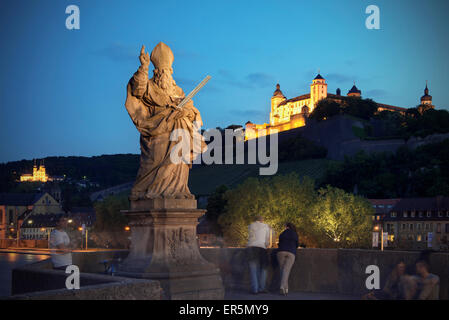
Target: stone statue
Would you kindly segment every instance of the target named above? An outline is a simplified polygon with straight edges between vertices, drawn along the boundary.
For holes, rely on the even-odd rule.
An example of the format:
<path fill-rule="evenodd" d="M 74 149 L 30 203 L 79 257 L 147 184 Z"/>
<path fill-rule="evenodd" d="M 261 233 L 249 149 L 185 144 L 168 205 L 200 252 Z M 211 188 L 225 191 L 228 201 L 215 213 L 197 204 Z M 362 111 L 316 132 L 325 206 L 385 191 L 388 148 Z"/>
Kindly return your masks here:
<path fill-rule="evenodd" d="M 192 161 L 197 155 L 206 149 L 206 145 L 198 130 L 202 123 L 199 111 L 194 107 L 191 100 L 186 99 L 183 90 L 177 86 L 172 77 L 173 53 L 167 45 L 160 42 L 149 55 L 142 46 L 140 57 L 141 65 L 128 83 L 127 90 L 126 108 L 133 122 L 140 133 L 141 154 L 139 171 L 130 198 L 130 210 L 120 211 L 127 217 L 131 232 L 130 253 L 120 266 L 118 274 L 129 277 L 154 279 L 158 281 L 163 289 L 163 297 L 169 299 L 223 299 L 224 291 L 219 269 L 202 257 L 198 245 L 196 234 L 198 218 L 205 214 L 205 210 L 197 209 L 197 203 L 188 187 L 188 176 Z M 153 78 L 148 79 L 148 72 L 150 61 L 154 64 Z M 172 156 L 180 150 L 182 161 L 174 161 Z M 192 97 L 200 85 L 187 97 Z"/>
<path fill-rule="evenodd" d="M 140 54 L 140 66 L 128 83 L 127 90 L 126 108 L 135 126 L 141 134 L 140 141 L 141 149 L 140 166 L 135 183 L 131 192 L 130 200 L 155 199 L 163 198 L 168 199 L 195 199 L 188 187 L 188 176 L 192 161 L 197 155 L 205 150 L 206 144 L 197 130 L 202 124 L 200 113 L 194 106 L 191 100 L 181 108 L 177 108 L 178 104 L 184 99 L 185 95 L 182 89 L 177 86 L 172 76 L 173 72 L 172 65 L 174 58 L 172 50 L 161 41 L 154 49 L 150 55 L 146 53 L 143 45 Z M 190 161 L 183 161 L 179 163 L 172 163 L 170 153 L 178 142 L 170 140 L 170 134 L 177 129 L 184 129 L 187 134 L 186 138 L 192 140 L 189 144 L 190 152 Z M 148 75 L 150 59 L 154 66 L 153 77 L 149 80 Z M 199 139 L 200 143 L 193 143 L 194 137 Z"/>

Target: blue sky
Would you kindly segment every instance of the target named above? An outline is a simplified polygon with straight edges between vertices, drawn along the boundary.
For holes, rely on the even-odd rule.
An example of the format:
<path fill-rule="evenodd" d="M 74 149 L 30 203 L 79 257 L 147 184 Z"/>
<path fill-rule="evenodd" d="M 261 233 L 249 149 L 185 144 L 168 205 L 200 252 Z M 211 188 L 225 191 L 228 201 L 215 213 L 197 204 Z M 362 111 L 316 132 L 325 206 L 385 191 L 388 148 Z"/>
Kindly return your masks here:
<path fill-rule="evenodd" d="M 417 106 L 427 79 L 434 104 L 439 108 L 449 109 L 449 73 L 448 0 L 392 0 L 249 1 L 111 1 L 95 0 L 77 1 L 53 0 L 25 1 L 1 0 L 0 5 L 0 35 L 2 43 L 0 53 L 0 162 L 57 155 L 92 155 L 139 152 L 138 134 L 125 110 L 126 84 L 139 65 L 138 55 L 142 43 L 150 50 L 160 41 L 167 43 L 175 54 L 174 79 L 187 93 L 208 74 L 213 78 L 193 101 L 202 114 L 205 128 L 244 123 L 249 120 L 260 124 L 268 120 L 270 98 L 278 81 L 287 98 L 307 93 L 311 81 L 319 69 L 328 82 L 328 92 L 334 92 L 338 86 L 346 94 L 354 80 L 364 96 L 380 102 L 406 107 Z M 373 3 L 380 8 L 381 30 L 368 30 L 365 26 L 365 8 Z M 81 30 L 67 30 L 65 8 L 71 4 L 79 5 L 81 13 Z"/>

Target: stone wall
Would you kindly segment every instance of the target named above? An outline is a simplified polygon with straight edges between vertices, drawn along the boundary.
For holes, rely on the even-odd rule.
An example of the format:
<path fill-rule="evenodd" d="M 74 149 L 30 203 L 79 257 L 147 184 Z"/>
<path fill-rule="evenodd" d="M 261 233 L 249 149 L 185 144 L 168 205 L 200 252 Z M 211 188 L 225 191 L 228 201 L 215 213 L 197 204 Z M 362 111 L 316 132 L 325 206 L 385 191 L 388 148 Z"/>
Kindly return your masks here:
<path fill-rule="evenodd" d="M 368 275 L 364 273 L 368 265 L 378 265 L 381 273 L 381 286 L 383 286 L 393 267 L 401 260 L 405 261 L 411 270 L 413 270 L 415 261 L 421 256 L 419 252 L 362 250 L 350 249 L 298 249 L 296 260 L 291 272 L 289 283 L 290 291 L 322 293 L 335 293 L 361 296 L 366 293 L 365 282 Z M 214 249 L 216 248 L 202 248 L 201 253 L 207 259 L 220 267 L 224 284 L 227 290 L 237 289 L 249 290 L 249 282 L 248 271 L 244 249 L 240 248 Z M 440 278 L 440 299 L 449 299 L 449 253 L 432 253 L 430 256 L 431 272 L 437 274 Z M 277 292 L 279 280 L 279 270 L 271 265 L 268 274 L 268 282 L 270 290 Z"/>

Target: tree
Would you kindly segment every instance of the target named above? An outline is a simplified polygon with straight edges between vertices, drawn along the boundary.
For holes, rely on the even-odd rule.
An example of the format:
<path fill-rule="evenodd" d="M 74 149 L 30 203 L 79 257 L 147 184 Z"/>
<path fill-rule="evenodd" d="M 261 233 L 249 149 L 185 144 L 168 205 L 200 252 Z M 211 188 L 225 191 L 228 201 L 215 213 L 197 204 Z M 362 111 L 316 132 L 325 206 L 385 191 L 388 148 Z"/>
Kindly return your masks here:
<path fill-rule="evenodd" d="M 207 210 L 205 216 L 208 221 L 213 225 L 214 233 L 218 235 L 222 235 L 222 231 L 218 222 L 219 217 L 224 213 L 227 202 L 225 198 L 225 194 L 228 190 L 228 186 L 222 185 L 215 190 L 213 194 L 209 197 L 206 209 Z"/>
<path fill-rule="evenodd" d="M 279 234 L 282 230 L 285 223 L 291 222 L 297 225 L 300 232 L 307 230 L 308 215 L 315 196 L 314 189 L 314 181 L 306 177 L 301 180 L 293 173 L 285 176 L 280 175 L 270 178 L 256 179 L 258 178 L 249 178 L 236 188 L 228 191 L 225 196 L 227 204 L 225 213 L 220 216 L 218 220 L 223 230 L 225 240 L 228 244 L 235 245 L 245 245 L 248 238 L 248 225 L 255 220 L 256 216 L 261 215 L 270 226 Z"/>
<path fill-rule="evenodd" d="M 121 194 L 119 195 L 111 196 L 107 197 L 104 201 L 95 203 L 94 206 L 96 213 L 96 220 L 92 232 L 90 233 L 90 237 L 95 243 L 97 245 L 101 247 L 114 248 L 123 248 L 127 246 L 128 242 L 129 233 L 125 231 L 125 227 L 127 224 L 127 217 L 119 211 L 129 209 L 129 202 L 127 198 L 127 194 Z"/>
<path fill-rule="evenodd" d="M 369 202 L 362 198 L 346 192 L 343 190 L 329 186 L 319 190 L 317 200 L 314 206 L 312 218 L 312 222 L 318 235 L 317 237 L 320 241 L 320 246 L 331 247 L 361 247 L 369 245 L 372 223 L 372 218 L 374 211 Z"/>
<path fill-rule="evenodd" d="M 373 100 L 369 99 L 362 99 L 354 97 L 348 97 L 343 100 L 343 113 L 346 114 L 352 115 L 352 116 L 368 120 L 369 119 L 374 116 L 377 111 L 377 104 Z"/>
<path fill-rule="evenodd" d="M 327 99 L 324 99 L 320 100 L 310 115 L 310 118 L 319 121 L 332 117 L 341 113 L 342 111 L 340 104 L 333 100 L 325 98 Z"/>

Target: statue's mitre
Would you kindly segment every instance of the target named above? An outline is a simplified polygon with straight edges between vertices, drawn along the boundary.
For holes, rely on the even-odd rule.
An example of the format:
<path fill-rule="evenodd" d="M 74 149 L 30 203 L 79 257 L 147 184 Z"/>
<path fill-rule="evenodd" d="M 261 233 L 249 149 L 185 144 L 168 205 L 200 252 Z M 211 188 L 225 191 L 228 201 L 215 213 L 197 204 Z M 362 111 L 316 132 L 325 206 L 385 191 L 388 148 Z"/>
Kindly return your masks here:
<path fill-rule="evenodd" d="M 174 60 L 174 56 L 172 51 L 169 46 L 162 42 L 160 42 L 152 51 L 150 59 L 156 69 L 158 69 L 171 68 Z"/>

